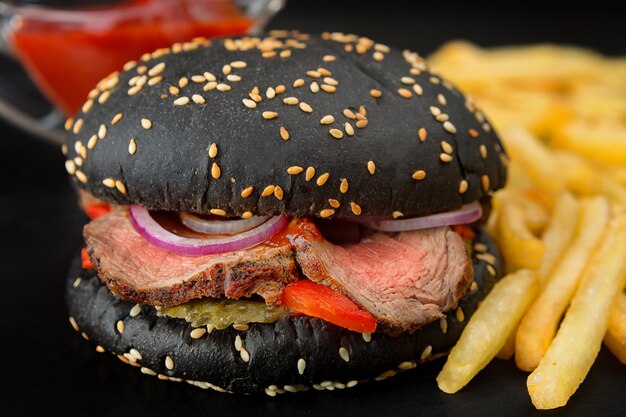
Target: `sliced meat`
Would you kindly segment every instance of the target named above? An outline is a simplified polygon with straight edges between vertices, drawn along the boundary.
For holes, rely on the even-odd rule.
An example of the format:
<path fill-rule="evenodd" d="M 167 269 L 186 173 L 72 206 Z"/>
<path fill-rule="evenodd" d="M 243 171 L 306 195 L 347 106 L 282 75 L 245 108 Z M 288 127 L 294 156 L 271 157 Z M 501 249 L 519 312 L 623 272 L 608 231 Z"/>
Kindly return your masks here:
<path fill-rule="evenodd" d="M 292 236 L 291 240 L 296 250 L 296 258 L 304 274 L 312 280 L 331 287 L 347 296 L 396 332 L 412 331 L 443 316 L 443 312 L 455 307 L 471 282 L 473 275 L 472 266 L 463 240 L 446 226 L 429 230 L 404 232 L 393 235 L 378 233 L 362 239 L 359 243 L 342 246 L 333 244 L 312 233 L 304 233 Z"/>
<path fill-rule="evenodd" d="M 84 233 L 88 251 L 101 279 L 106 283 L 110 290 L 125 300 L 153 305 L 170 306 L 203 297 L 226 297 L 236 299 L 258 294 L 269 304 L 278 302 L 283 286 L 300 278 L 290 243 L 286 240 L 269 246 L 261 244 L 249 249 L 221 254 L 198 256 L 187 256 L 166 251 L 151 244 L 138 234 L 132 226 L 126 212 L 114 211 L 91 222 L 85 226 Z"/>

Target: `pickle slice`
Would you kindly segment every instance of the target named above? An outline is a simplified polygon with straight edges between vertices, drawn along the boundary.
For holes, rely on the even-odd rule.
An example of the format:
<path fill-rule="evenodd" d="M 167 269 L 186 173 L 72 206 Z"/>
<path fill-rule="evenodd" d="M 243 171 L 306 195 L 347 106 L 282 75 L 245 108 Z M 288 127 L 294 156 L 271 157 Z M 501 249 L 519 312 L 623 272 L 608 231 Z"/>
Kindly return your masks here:
<path fill-rule="evenodd" d="M 223 329 L 228 327 L 233 324 L 264 323 L 272 323 L 283 317 L 288 316 L 288 309 L 282 306 L 271 306 L 259 301 L 243 300 L 219 299 L 207 298 L 205 299 L 191 301 L 177 306 L 169 307 L 162 307 L 157 309 L 157 315 L 162 316 L 184 319 L 194 327 L 198 327 L 207 325 L 211 325 L 218 329 Z"/>

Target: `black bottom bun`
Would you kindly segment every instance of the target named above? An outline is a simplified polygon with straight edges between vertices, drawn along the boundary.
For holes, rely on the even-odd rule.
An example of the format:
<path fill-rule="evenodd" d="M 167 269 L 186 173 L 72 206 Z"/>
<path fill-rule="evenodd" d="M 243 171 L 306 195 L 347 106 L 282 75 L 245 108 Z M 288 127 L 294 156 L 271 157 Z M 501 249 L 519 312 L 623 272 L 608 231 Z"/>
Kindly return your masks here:
<path fill-rule="evenodd" d="M 413 368 L 419 363 L 445 354 L 456 342 L 469 318 L 500 276 L 501 262 L 498 251 L 486 232 L 479 231 L 473 246 L 495 256 L 494 264 L 491 256 L 480 256 L 481 252 L 473 250 L 475 281 L 470 292 L 459 304 L 459 309 L 448 312 L 446 320 L 439 320 L 411 334 L 405 334 L 395 337 L 377 333 L 371 335 L 371 341 L 367 336 L 341 328 L 319 319 L 308 317 L 293 317 L 268 324 L 250 324 L 249 329 L 241 331 L 231 327 L 203 334 L 199 339 L 191 336 L 193 328 L 184 320 L 157 316 L 153 307 L 145 305 L 137 306 L 114 296 L 97 277 L 95 271 L 81 269 L 80 257 L 75 260 L 70 270 L 66 292 L 71 325 L 79 332 L 86 334 L 99 351 L 105 350 L 111 352 L 127 363 L 139 367 L 143 373 L 177 381 L 183 380 L 200 387 L 240 393 L 265 392 L 273 397 L 276 393 L 301 391 L 312 387 L 316 389 L 331 389 L 348 387 L 373 379 L 384 379 L 404 370 Z"/>

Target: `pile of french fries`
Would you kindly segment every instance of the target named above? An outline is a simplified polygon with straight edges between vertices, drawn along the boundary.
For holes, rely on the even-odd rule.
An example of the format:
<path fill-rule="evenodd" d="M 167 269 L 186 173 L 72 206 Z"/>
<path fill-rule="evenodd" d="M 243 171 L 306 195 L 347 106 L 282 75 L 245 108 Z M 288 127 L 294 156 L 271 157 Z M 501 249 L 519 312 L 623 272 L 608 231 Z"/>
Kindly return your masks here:
<path fill-rule="evenodd" d="M 583 49 L 545 45 L 484 50 L 463 41 L 444 45 L 429 61 L 439 72 L 475 98 L 498 130 L 510 157 L 508 186 L 493 195 L 493 209 L 487 227 L 498 242 L 509 274 L 499 282 L 472 316 L 437 379 L 440 388 L 449 394 L 458 391 L 495 357 L 509 359 L 514 356 L 517 367 L 528 372 L 527 387 L 533 404 L 540 410 L 564 406 L 583 381 L 597 356 L 603 342 L 619 361 L 626 365 L 626 163 L 626 58 L 607 58 Z"/>

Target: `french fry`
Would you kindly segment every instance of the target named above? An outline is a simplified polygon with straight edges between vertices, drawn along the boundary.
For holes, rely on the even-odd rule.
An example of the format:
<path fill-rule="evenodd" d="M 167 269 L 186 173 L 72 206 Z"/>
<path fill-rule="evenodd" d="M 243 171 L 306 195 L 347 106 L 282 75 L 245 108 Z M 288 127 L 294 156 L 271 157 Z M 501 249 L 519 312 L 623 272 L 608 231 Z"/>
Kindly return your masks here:
<path fill-rule="evenodd" d="M 556 336 L 538 367 L 527 379 L 528 392 L 535 407 L 539 409 L 551 409 L 564 406 L 583 381 L 597 356 L 607 327 L 612 305 L 617 295 L 624 288 L 626 281 L 626 214 L 621 214 L 611 221 L 601 246 L 592 258 Z"/>
<path fill-rule="evenodd" d="M 480 370 L 484 368 L 503 347 L 509 335 L 514 329 L 539 288 L 539 280 L 536 273 L 528 270 L 520 270 L 505 277 L 497 283 L 470 319 L 459 340 L 452 350 L 442 370 L 437 377 L 438 387 L 447 394 L 456 392 L 466 385 Z"/>
<path fill-rule="evenodd" d="M 561 190 L 564 186 L 563 174 L 554 162 L 554 159 L 549 149 L 528 131 L 521 128 L 517 127 L 508 129 L 504 132 L 503 137 L 506 147 L 511 156 L 511 159 L 516 160 L 523 166 L 526 173 L 531 179 L 536 184 L 544 190 L 555 191 Z"/>
<path fill-rule="evenodd" d="M 554 337 L 560 319 L 575 291 L 586 264 L 590 258 L 593 251 L 601 240 L 610 216 L 610 207 L 606 198 L 601 197 L 582 200 L 577 224 L 575 239 L 563 255 L 560 261 L 546 281 L 543 289 L 530 307 L 521 321 L 516 337 L 515 358 L 518 368 L 528 371 L 532 371 L 538 366 Z"/>
<path fill-rule="evenodd" d="M 509 270 L 513 270 L 523 268 L 536 270 L 540 267 L 544 254 L 545 249 L 542 241 L 534 235 L 526 223 L 524 210 L 521 206 L 512 202 L 503 203 L 499 214 L 499 221 L 498 226 L 501 249 Z"/>
<path fill-rule="evenodd" d="M 552 271 L 568 245 L 574 236 L 580 205 L 577 199 L 567 192 L 563 192 L 557 199 L 552 218 L 542 237 L 544 243 L 545 251 L 542 263 L 539 270 L 543 277 L 547 277 Z"/>
<path fill-rule="evenodd" d="M 615 301 L 612 307 L 607 331 L 604 338 L 604 342 L 605 344 L 621 363 L 626 364 L 626 293 L 620 292 Z"/>

